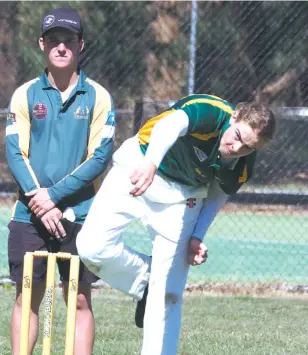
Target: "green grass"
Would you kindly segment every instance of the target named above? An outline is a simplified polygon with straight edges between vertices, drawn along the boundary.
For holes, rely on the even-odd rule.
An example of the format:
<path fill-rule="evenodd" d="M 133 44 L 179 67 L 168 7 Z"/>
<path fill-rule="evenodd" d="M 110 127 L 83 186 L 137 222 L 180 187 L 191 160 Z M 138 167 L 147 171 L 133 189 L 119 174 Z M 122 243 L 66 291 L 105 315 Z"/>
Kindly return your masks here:
<path fill-rule="evenodd" d="M 178 355 L 299 355 L 306 355 L 308 351 L 307 335 L 308 323 L 308 313 L 307 300 L 274 298 L 263 298 L 205 295 L 201 293 L 185 294 L 183 313 L 183 324 Z M 140 354 L 142 332 L 134 326 L 134 311 L 135 305 L 131 299 L 115 291 L 109 290 L 101 290 L 93 294 L 93 305 L 96 322 L 96 340 L 93 354 L 128 355 Z M 1 302 L 0 307 L 1 320 L 0 335 L 0 355 L 9 355 L 9 325 L 14 296 L 14 290 L 0 289 Z M 59 293 L 57 292 L 53 333 L 53 354 L 63 355 L 64 351 L 65 323 L 65 309 Z M 33 355 L 41 354 L 41 337 Z"/>
<path fill-rule="evenodd" d="M 222 213 L 217 216 L 204 241 L 209 250 L 209 256 L 207 262 L 199 267 L 190 269 L 189 280 L 193 282 L 277 282 L 282 282 L 300 284 L 308 284 L 308 221 L 307 216 L 295 215 L 265 215 L 245 213 Z M 150 254 L 151 246 L 146 229 L 137 223 L 129 227 L 126 235 L 126 239 L 130 246 L 135 247 L 139 250 Z"/>
<path fill-rule="evenodd" d="M 8 235 L 8 230 L 7 225 L 9 222 L 11 215 L 11 209 L 3 207 L 0 207 L 0 277 L 2 276 L 6 276 L 9 274 L 8 267 L 7 247 Z"/>
<path fill-rule="evenodd" d="M 298 284 L 308 284 L 308 217 L 303 215 L 286 215 L 256 214 L 241 212 L 243 213 L 220 213 L 215 220 L 206 237 L 205 242 L 209 249 L 209 256 L 207 262 L 201 266 L 190 270 L 189 281 L 194 282 L 237 282 L 252 283 L 276 282 Z M 151 255 L 151 244 L 146 229 L 137 221 L 131 225 L 125 234 L 125 238 L 129 245 L 141 251 Z M 2 209 L 0 217 L 0 277 L 9 275 L 7 261 L 7 229 L 6 225 L 10 215 L 10 209 Z"/>

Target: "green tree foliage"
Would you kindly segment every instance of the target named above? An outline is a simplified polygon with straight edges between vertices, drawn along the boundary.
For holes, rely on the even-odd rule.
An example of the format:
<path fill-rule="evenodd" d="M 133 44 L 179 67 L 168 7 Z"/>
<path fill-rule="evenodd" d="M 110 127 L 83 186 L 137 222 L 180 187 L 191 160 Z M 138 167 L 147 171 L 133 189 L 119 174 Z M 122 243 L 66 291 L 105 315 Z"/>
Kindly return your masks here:
<path fill-rule="evenodd" d="M 86 46 L 81 58 L 81 64 L 88 75 L 105 86 L 112 92 L 117 104 L 122 105 L 125 101 L 147 96 L 155 99 L 177 99 L 187 93 L 187 80 L 189 53 L 191 2 L 159 1 L 109 1 L 31 2 L 21 1 L 14 6 L 13 21 L 10 30 L 13 34 L 14 46 L 10 46 L 10 55 L 17 63 L 17 74 L 13 84 L 18 85 L 40 74 L 44 68 L 44 57 L 38 46 L 41 20 L 44 13 L 52 8 L 61 6 L 72 7 L 80 12 L 84 24 Z M 295 106 L 307 104 L 307 66 L 306 57 L 308 29 L 308 2 L 233 2 L 198 2 L 197 60 L 196 67 L 196 92 L 213 93 L 235 102 L 255 98 L 268 102 L 274 105 Z M 5 92 L 2 105 L 6 105 L 12 92 Z"/>
<path fill-rule="evenodd" d="M 26 81 L 31 79 L 41 74 L 45 67 L 45 62 L 44 55 L 40 49 L 38 43 L 41 32 L 41 24 L 43 16 L 45 13 L 53 8 L 62 7 L 70 7 L 74 8 L 79 12 L 82 8 L 82 2 L 78 1 L 62 2 L 58 1 L 54 2 L 41 1 L 43 2 L 22 1 L 18 3 L 18 10 L 16 15 L 18 20 L 19 25 L 11 29 L 15 32 L 17 53 L 19 60 L 18 84 L 20 85 Z"/>
<path fill-rule="evenodd" d="M 150 43 L 153 39 L 149 30 L 149 24 L 151 20 L 151 13 L 149 4 L 145 2 L 126 2 L 94 2 L 84 3 L 85 11 L 87 15 L 83 17 L 85 25 L 85 35 L 86 49 L 82 58 L 82 65 L 86 70 L 94 79 L 103 84 L 111 91 L 119 104 L 124 101 L 142 95 L 143 84 L 146 67 L 145 54 Z"/>
<path fill-rule="evenodd" d="M 73 7 L 80 13 L 84 28 L 85 49 L 80 58 L 80 64 L 91 77 L 107 87 L 120 102 L 137 95 L 142 95 L 143 76 L 146 69 L 144 57 L 148 43 L 151 39 L 150 33 L 147 29 L 150 19 L 149 4 L 142 2 L 90 2 L 72 1 L 70 2 L 20 2 L 18 11 L 19 27 L 16 31 L 16 38 L 18 45 L 20 71 L 18 80 L 20 84 L 40 74 L 45 66 L 44 54 L 39 50 L 38 41 L 40 34 L 40 27 L 42 16 L 52 8 L 63 7 Z"/>
<path fill-rule="evenodd" d="M 199 92 L 210 91 L 215 93 L 235 102 L 256 98 L 264 100 L 274 105 L 293 106 L 307 104 L 307 64 L 306 59 L 308 27 L 307 21 L 308 3 L 304 2 L 253 2 L 208 2 L 199 7 L 198 46 L 197 75 L 197 88 Z"/>

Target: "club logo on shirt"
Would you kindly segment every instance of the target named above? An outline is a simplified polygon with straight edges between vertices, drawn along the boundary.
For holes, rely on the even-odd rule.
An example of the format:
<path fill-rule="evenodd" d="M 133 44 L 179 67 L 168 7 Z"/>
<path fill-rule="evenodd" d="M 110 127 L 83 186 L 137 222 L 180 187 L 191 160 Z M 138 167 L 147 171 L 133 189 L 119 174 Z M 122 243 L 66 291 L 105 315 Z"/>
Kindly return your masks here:
<path fill-rule="evenodd" d="M 85 108 L 81 108 L 80 105 L 75 112 L 74 115 L 74 117 L 77 119 L 81 119 L 85 120 L 89 119 L 90 110 L 89 109 L 87 105 Z"/>
<path fill-rule="evenodd" d="M 194 146 L 193 148 L 194 148 L 195 153 L 197 156 L 200 162 L 201 162 L 205 161 L 208 157 L 202 150 Z"/>
<path fill-rule="evenodd" d="M 7 115 L 7 120 L 11 120 L 14 124 L 16 121 L 16 114 L 11 112 L 10 111 Z"/>
<path fill-rule="evenodd" d="M 32 113 L 33 117 L 37 118 L 37 119 L 41 120 L 46 118 L 48 112 L 46 106 L 45 107 L 44 103 L 36 103 L 33 108 Z"/>

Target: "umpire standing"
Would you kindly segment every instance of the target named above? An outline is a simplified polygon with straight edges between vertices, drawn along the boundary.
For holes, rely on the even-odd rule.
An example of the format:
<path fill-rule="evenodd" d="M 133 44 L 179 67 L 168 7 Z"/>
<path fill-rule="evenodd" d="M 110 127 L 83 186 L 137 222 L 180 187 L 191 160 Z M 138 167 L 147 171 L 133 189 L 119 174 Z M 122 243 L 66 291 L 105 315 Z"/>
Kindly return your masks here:
<path fill-rule="evenodd" d="M 78 65 L 78 57 L 84 46 L 83 31 L 79 15 L 75 10 L 68 8 L 56 8 L 43 17 L 39 45 L 46 58 L 46 70 L 41 76 L 26 83 L 15 91 L 10 102 L 6 128 L 6 151 L 9 168 L 19 187 L 17 202 L 14 207 L 9 228 L 8 254 L 11 279 L 16 282 L 16 300 L 13 310 L 11 324 L 11 346 L 13 355 L 19 354 L 19 346 L 22 297 L 21 291 L 24 253 L 38 250 L 59 251 L 77 254 L 76 237 L 86 217 L 98 187 L 97 180 L 106 168 L 112 153 L 115 127 L 115 114 L 111 97 L 103 87 L 86 76 Z M 75 354 L 92 355 L 94 339 L 94 319 L 91 306 L 91 283 L 97 281 L 97 277 L 81 263 L 77 308 L 75 348 Z M 47 263 L 46 258 L 37 258 L 34 265 L 33 282 L 35 286 L 31 308 L 30 323 L 30 344 L 31 354 L 37 340 L 39 325 L 38 317 L 39 307 L 44 294 Z M 67 289 L 69 273 L 69 261 L 58 260 L 58 266 L 63 286 L 64 299 L 67 300 Z"/>

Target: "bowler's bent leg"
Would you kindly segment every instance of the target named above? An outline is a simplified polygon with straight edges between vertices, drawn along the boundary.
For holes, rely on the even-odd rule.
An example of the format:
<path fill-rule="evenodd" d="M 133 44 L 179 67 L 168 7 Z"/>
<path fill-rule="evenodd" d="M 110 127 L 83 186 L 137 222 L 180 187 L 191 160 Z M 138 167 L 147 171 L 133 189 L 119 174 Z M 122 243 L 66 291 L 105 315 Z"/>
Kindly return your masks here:
<path fill-rule="evenodd" d="M 196 205 L 191 210 L 185 203 L 171 206 L 155 213 L 155 223 L 150 223 L 156 230 L 157 234 L 153 243 L 153 249 L 151 270 L 151 274 L 149 282 L 149 290 L 145 312 L 144 325 L 144 333 L 142 351 L 142 355 L 176 355 L 181 326 L 181 319 L 183 296 L 184 289 L 186 284 L 189 267 L 187 260 L 188 244 L 201 207 L 201 200 L 197 200 Z"/>
<path fill-rule="evenodd" d="M 137 219 L 143 216 L 146 210 L 143 198 L 138 198 L 132 197 L 129 193 L 133 186 L 124 170 L 114 166 L 105 179 L 100 189 L 93 202 L 83 227 L 77 238 L 77 247 L 80 258 L 89 269 L 112 287 L 128 294 L 138 300 L 141 299 L 149 278 L 150 258 L 125 246 L 123 240 L 123 232 L 133 219 Z"/>

